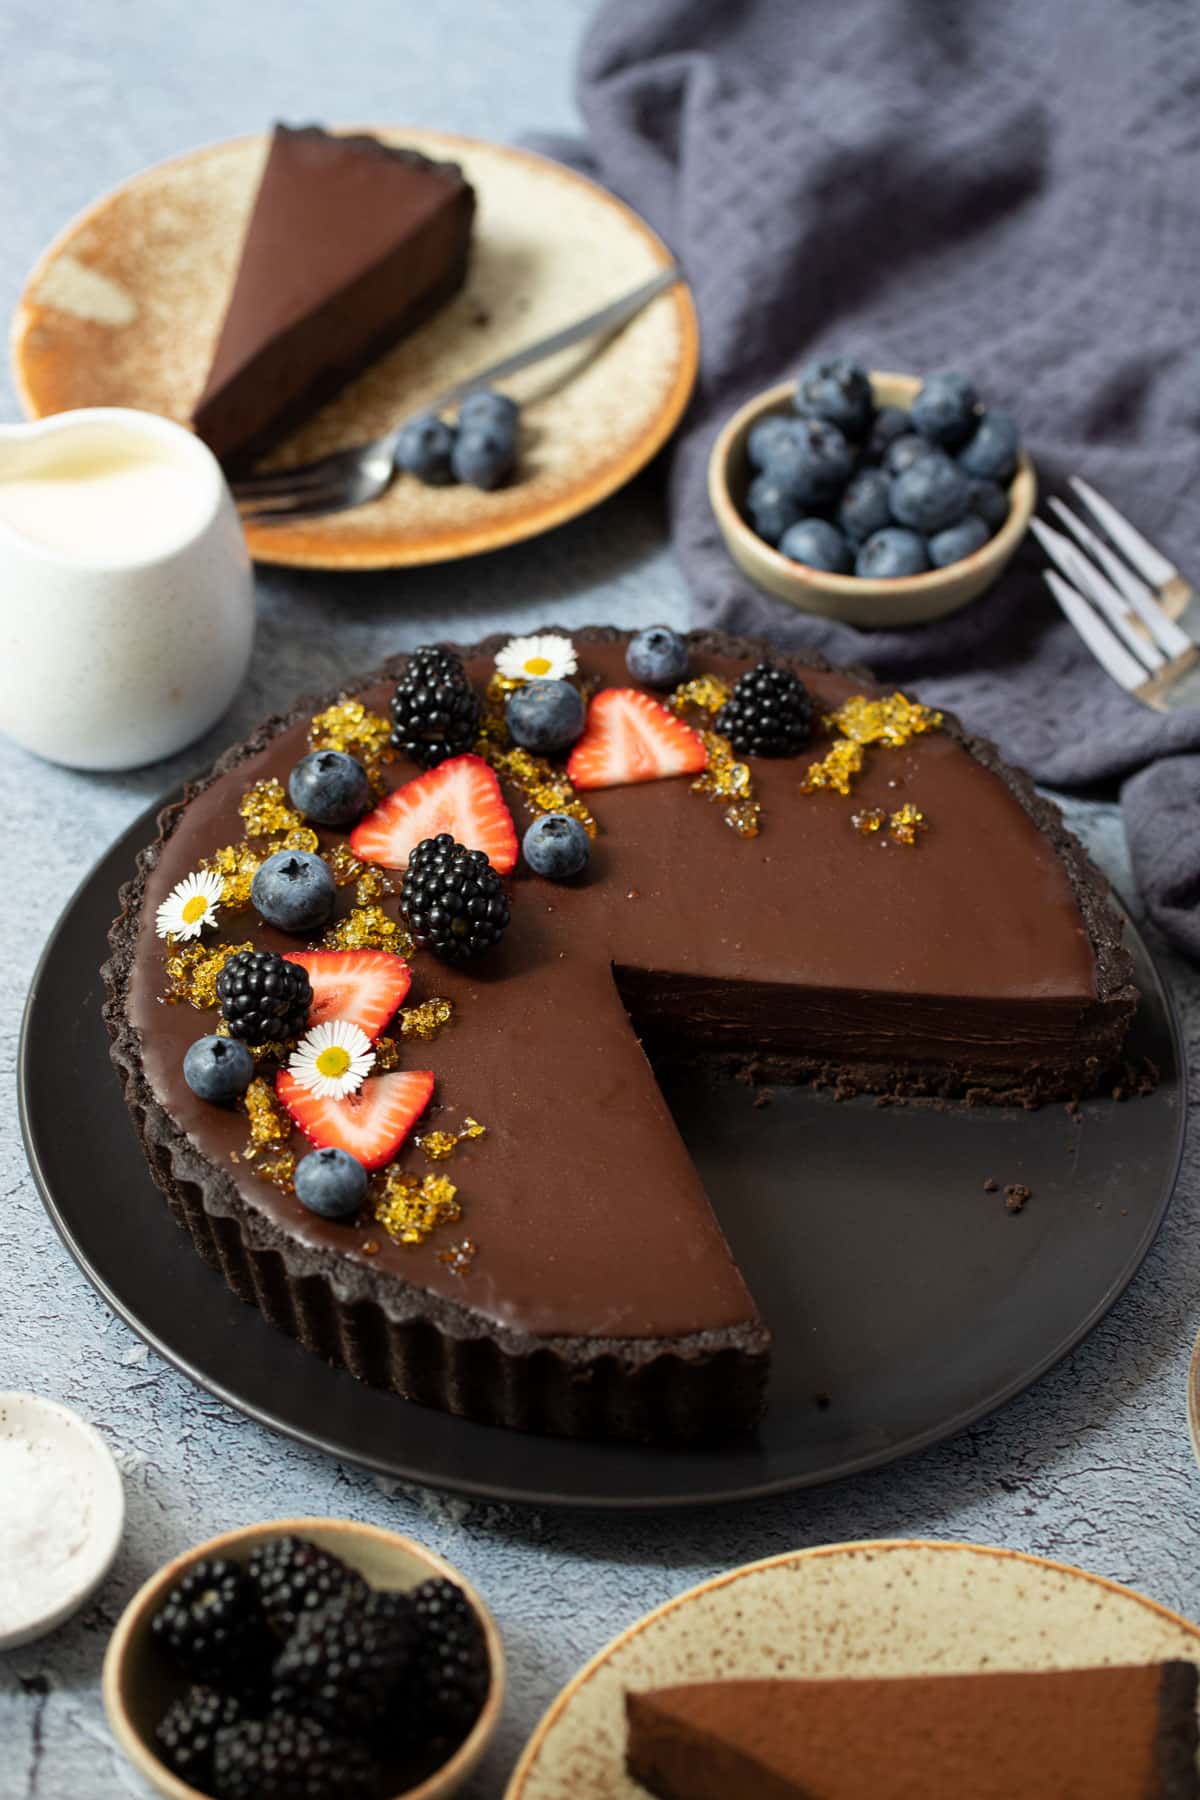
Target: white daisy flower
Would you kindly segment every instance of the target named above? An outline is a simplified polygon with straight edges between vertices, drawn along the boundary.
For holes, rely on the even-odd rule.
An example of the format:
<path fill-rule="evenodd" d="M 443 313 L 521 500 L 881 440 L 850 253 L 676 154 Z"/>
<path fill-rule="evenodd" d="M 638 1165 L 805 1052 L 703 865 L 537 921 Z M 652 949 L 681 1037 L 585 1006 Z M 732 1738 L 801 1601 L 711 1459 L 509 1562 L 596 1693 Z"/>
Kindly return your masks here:
<path fill-rule="evenodd" d="M 198 937 L 204 927 L 215 923 L 217 906 L 223 890 L 223 877 L 213 870 L 189 875 L 174 887 L 166 899 L 158 907 L 156 915 L 156 929 L 159 937 L 188 940 Z"/>
<path fill-rule="evenodd" d="M 358 1090 L 373 1068 L 374 1054 L 370 1039 L 358 1025 L 348 1020 L 335 1019 L 313 1027 L 299 1042 L 288 1063 L 288 1070 L 299 1084 L 321 1098 L 340 1099 Z"/>
<path fill-rule="evenodd" d="M 577 659 L 573 644 L 568 638 L 555 634 L 539 634 L 511 639 L 496 655 L 495 662 L 500 674 L 509 679 L 521 681 L 540 679 L 565 679 L 577 671 Z"/>

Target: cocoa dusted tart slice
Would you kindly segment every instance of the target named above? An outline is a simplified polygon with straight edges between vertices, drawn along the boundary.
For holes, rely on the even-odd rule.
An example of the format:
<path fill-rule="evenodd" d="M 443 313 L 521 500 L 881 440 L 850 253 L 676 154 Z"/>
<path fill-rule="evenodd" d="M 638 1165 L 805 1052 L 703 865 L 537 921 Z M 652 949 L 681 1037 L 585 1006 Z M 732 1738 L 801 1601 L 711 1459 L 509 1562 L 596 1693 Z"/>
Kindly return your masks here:
<path fill-rule="evenodd" d="M 414 150 L 392 147 L 366 135 L 335 136 L 313 126 L 296 129 L 276 124 L 246 232 L 234 285 L 204 387 L 193 411 L 194 428 L 229 469 L 246 466 L 449 299 L 464 282 L 476 196 L 456 164 L 433 161 Z"/>
<path fill-rule="evenodd" d="M 1144 1666 L 879 1679 L 737 1680 L 676 1686 L 627 1695 L 627 1772 L 658 1800 L 910 1800 L 1155 1800 L 1195 1800 L 1200 1791 L 1197 1775 L 1196 1667 L 1175 1661 Z"/>
<path fill-rule="evenodd" d="M 331 933 L 291 937 L 260 921 L 238 879 L 290 823 L 254 802 L 289 773 L 334 720 L 372 768 L 378 791 L 413 793 L 420 771 L 402 755 L 385 761 L 389 698 L 408 661 L 400 656 L 350 689 L 350 706 L 315 702 L 266 723 L 166 810 L 123 895 L 106 972 L 112 1055 L 153 1174 L 200 1253 L 275 1324 L 362 1379 L 475 1419 L 561 1434 L 670 1441 L 751 1429 L 762 1411 L 770 1341 L 657 1085 L 641 1040 L 672 1057 L 755 1057 L 790 1075 L 857 1089 L 1027 1102 L 1086 1093 L 1117 1056 L 1138 997 L 1105 881 L 1032 784 L 948 716 L 909 734 L 895 723 L 921 711 L 891 704 L 865 674 L 792 659 L 813 703 L 813 739 L 798 755 L 749 761 L 759 834 L 735 775 L 713 763 L 714 804 L 685 774 L 581 793 L 598 826 L 586 872 L 570 883 L 539 879 L 521 859 L 507 880 L 512 919 L 496 948 L 459 967 L 402 943 L 398 869 L 382 894 L 378 868 L 356 885 L 346 832 L 320 828 L 305 839 L 339 871 L 333 942 L 408 949 L 413 983 L 376 1065 L 433 1074 L 434 1101 L 350 1222 L 318 1217 L 295 1198 L 290 1166 L 309 1146 L 277 1101 L 269 1052 L 247 1100 L 221 1107 L 196 1097 L 181 1073 L 188 1045 L 217 1027 L 211 960 L 237 944 L 280 953 L 318 951 Z M 647 695 L 630 697 L 624 633 L 598 628 L 572 634 L 578 674 L 634 763 Z M 226 899 L 197 943 L 169 946 L 156 934 L 156 909 L 205 862 L 226 870 Z M 691 693 L 710 702 L 768 652 L 764 645 L 708 633 L 689 638 Z M 490 706 L 482 738 L 519 832 L 530 820 L 530 770 L 504 743 L 502 706 Z M 866 718 L 893 732 L 864 749 L 844 793 L 807 772 L 855 763 L 855 747 L 836 722 Z M 462 654 L 476 695 L 495 694 L 497 638 Z M 471 758 L 454 771 L 492 778 Z"/>

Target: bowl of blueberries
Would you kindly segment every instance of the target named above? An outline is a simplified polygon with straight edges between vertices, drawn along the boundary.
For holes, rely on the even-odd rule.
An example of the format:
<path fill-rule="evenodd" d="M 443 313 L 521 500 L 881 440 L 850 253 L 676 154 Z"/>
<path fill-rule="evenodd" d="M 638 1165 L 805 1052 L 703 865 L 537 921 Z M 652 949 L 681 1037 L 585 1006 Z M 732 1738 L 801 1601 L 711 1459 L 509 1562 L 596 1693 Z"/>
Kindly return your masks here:
<path fill-rule="evenodd" d="M 1000 576 L 1025 534 L 1036 500 L 1036 475 L 1010 411 L 984 405 L 968 377 L 952 371 L 919 376 L 869 371 L 841 356 L 809 364 L 797 378 L 758 395 L 731 417 L 715 442 L 709 464 L 709 495 L 728 548 L 738 566 L 761 587 L 802 609 L 866 628 L 918 623 L 947 615 L 972 601 Z"/>
<path fill-rule="evenodd" d="M 455 1570 L 421 1545 L 388 1530 L 349 1520 L 305 1519 L 265 1523 L 230 1531 L 182 1555 L 150 1578 L 129 1603 L 110 1640 L 102 1681 L 105 1709 L 116 1741 L 154 1791 L 175 1800 L 449 1800 L 474 1772 L 498 1722 L 504 1694 L 504 1656 L 498 1631 L 480 1597 Z"/>

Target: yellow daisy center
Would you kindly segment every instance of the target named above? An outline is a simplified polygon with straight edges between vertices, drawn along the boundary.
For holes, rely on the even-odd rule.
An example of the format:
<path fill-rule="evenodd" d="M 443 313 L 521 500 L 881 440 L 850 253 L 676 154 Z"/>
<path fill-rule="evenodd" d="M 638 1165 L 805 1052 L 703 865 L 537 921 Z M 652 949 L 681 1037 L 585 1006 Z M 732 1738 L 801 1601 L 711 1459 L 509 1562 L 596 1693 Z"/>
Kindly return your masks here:
<path fill-rule="evenodd" d="M 351 1064 L 351 1054 L 341 1045 L 332 1045 L 320 1052 L 316 1060 L 316 1067 L 320 1075 L 327 1078 L 337 1079 L 345 1075 Z"/>
<path fill-rule="evenodd" d="M 542 677 L 549 673 L 552 666 L 551 661 L 543 656 L 532 656 L 526 660 L 523 666 L 527 675 L 534 677 Z"/>
<path fill-rule="evenodd" d="M 183 905 L 181 916 L 184 923 L 192 924 L 203 917 L 207 910 L 208 901 L 205 896 L 198 894 L 189 898 Z"/>

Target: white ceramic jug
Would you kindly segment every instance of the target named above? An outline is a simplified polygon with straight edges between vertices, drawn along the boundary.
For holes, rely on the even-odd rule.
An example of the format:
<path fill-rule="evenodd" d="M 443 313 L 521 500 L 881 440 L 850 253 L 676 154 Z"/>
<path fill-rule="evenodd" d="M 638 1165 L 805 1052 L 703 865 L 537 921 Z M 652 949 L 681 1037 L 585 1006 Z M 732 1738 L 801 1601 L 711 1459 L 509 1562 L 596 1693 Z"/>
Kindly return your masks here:
<path fill-rule="evenodd" d="M 235 507 L 218 464 L 206 446 L 181 426 L 155 415 L 119 407 L 69 411 L 33 423 L 0 427 L 0 729 L 40 756 L 83 770 L 119 770 L 149 763 L 177 751 L 208 729 L 225 711 L 245 676 L 252 650 L 255 606 L 252 572 Z"/>

